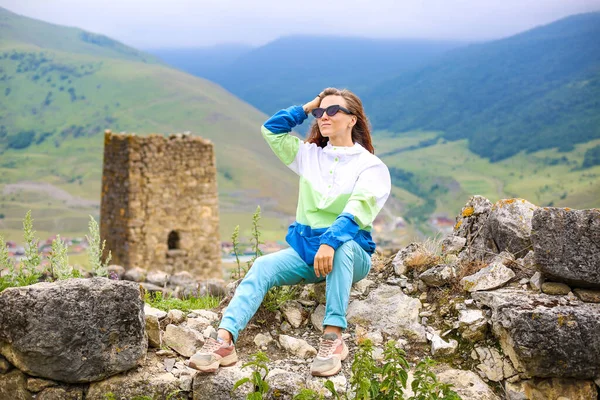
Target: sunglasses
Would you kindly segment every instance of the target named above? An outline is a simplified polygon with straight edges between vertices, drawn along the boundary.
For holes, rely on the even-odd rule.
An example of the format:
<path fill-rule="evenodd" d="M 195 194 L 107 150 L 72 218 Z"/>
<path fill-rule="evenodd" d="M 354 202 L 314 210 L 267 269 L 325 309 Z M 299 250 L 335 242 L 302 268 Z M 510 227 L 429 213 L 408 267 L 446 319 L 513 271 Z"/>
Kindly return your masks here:
<path fill-rule="evenodd" d="M 325 112 L 329 117 L 334 116 L 337 112 L 342 111 L 347 114 L 352 115 L 354 114 L 349 110 L 339 105 L 332 105 L 326 108 L 316 108 L 311 111 L 312 115 L 317 119 L 322 117 Z"/>

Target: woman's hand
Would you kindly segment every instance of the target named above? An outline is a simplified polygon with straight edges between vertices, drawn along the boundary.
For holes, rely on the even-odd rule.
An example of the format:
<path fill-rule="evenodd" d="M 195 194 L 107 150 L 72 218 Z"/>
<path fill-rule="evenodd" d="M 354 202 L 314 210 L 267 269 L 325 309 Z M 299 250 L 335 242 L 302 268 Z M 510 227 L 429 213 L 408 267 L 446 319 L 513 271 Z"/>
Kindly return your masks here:
<path fill-rule="evenodd" d="M 303 107 L 304 110 L 307 115 L 311 113 L 311 111 L 319 106 L 321 101 L 321 95 L 318 95 L 311 101 L 305 104 Z"/>
<path fill-rule="evenodd" d="M 332 271 L 333 263 L 333 259 L 335 251 L 331 246 L 325 244 L 321 244 L 315 256 L 314 263 L 314 270 L 317 277 L 325 277 Z"/>

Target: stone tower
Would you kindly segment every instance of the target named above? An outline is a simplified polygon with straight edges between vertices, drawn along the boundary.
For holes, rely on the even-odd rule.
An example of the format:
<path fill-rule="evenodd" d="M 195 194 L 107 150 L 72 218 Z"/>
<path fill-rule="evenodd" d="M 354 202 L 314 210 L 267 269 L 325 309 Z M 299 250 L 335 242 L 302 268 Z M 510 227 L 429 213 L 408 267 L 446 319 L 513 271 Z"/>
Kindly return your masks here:
<path fill-rule="evenodd" d="M 128 268 L 137 267 L 162 270 L 171 273 L 185 270 L 200 278 L 222 278 L 215 154 L 213 144 L 207 140 L 189 135 L 178 134 L 167 137 L 159 135 L 141 136 L 125 134 L 115 134 L 105 131 L 101 205 L 101 223 L 100 228 L 102 240 L 106 240 L 106 249 L 112 251 L 112 262 Z"/>

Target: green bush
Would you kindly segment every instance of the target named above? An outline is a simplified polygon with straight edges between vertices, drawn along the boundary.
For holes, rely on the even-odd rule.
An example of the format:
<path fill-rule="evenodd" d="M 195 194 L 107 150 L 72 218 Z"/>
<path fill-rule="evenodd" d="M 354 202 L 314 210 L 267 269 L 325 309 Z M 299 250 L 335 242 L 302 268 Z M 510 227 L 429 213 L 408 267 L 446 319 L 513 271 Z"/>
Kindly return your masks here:
<path fill-rule="evenodd" d="M 32 130 L 27 131 L 23 131 L 13 135 L 8 136 L 8 147 L 17 150 L 24 149 L 30 146 L 33 141 L 36 133 Z"/>

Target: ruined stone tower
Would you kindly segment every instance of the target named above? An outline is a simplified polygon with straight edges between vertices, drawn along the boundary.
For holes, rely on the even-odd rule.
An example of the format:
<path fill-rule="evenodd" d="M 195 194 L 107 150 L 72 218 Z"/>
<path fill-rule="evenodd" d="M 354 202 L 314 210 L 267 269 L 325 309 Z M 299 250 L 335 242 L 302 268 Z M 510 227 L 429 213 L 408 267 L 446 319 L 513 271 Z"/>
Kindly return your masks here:
<path fill-rule="evenodd" d="M 125 134 L 115 134 L 105 131 L 101 205 L 101 238 L 106 241 L 106 248 L 112 252 L 112 262 L 128 268 L 137 267 L 162 270 L 171 273 L 185 270 L 200 278 L 222 278 L 219 226 L 218 201 L 214 147 L 210 141 L 197 137 L 179 134 L 166 137 L 160 135 L 140 136 Z"/>

